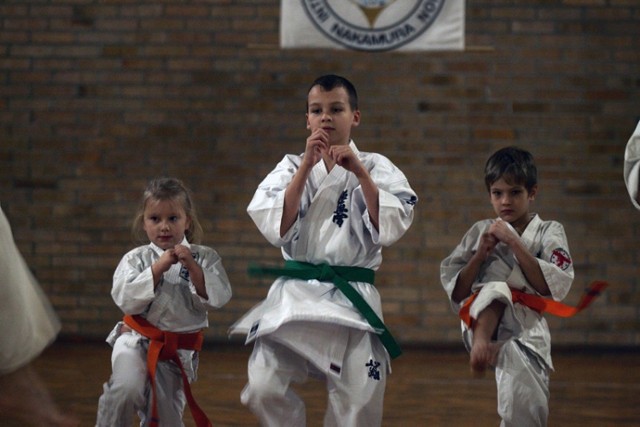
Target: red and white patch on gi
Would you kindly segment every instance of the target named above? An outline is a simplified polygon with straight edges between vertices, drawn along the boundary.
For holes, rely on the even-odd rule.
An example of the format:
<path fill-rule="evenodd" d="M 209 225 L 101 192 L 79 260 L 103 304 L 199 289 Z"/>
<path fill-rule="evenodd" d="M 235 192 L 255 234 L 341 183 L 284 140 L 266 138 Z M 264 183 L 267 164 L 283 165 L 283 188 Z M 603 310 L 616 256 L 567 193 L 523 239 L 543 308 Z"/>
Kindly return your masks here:
<path fill-rule="evenodd" d="M 567 251 L 561 248 L 557 248 L 553 250 L 550 258 L 550 262 L 554 264 L 563 270 L 565 270 L 571 266 L 572 262 L 571 258 Z"/>

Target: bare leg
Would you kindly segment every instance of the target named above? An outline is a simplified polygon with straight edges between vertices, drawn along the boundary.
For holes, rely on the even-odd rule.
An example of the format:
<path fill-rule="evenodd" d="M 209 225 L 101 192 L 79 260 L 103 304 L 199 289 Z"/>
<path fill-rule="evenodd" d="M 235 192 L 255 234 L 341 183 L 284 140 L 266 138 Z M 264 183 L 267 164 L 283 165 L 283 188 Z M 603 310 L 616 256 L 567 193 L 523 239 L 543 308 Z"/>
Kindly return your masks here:
<path fill-rule="evenodd" d="M 495 365 L 498 353 L 500 349 L 500 345 L 492 340 L 493 336 L 497 329 L 498 324 L 503 314 L 505 308 L 505 304 L 496 300 L 487 306 L 478 316 L 473 325 L 473 341 L 470 356 L 470 363 L 472 371 L 475 375 L 482 376 L 489 366 Z"/>
<path fill-rule="evenodd" d="M 79 422 L 71 416 L 62 413 L 54 402 L 45 385 L 30 364 L 29 364 L 13 372 L 0 376 L 0 419 L 13 419 L 20 420 L 28 425 L 47 427 L 79 427 Z"/>

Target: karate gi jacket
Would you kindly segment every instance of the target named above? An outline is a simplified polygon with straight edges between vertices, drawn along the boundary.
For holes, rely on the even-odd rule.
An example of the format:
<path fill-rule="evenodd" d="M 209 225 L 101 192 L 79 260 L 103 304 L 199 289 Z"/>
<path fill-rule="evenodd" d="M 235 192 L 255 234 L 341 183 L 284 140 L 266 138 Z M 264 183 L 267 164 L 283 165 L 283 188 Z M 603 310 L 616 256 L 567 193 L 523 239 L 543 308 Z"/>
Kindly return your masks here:
<path fill-rule="evenodd" d="M 304 189 L 297 220 L 284 236 L 280 236 L 280 226 L 283 212 L 285 190 L 302 163 L 302 155 L 286 155 L 259 185 L 247 209 L 248 213 L 260 231 L 271 244 L 280 248 L 284 259 L 319 264 L 324 263 L 335 266 L 353 266 L 377 270 L 382 260 L 382 247 L 395 243 L 410 227 L 417 198 L 403 173 L 387 158 L 379 154 L 360 152 L 352 140 L 350 147 L 366 167 L 379 190 L 379 231 L 372 224 L 366 206 L 363 192 L 356 175 L 337 165 L 329 173 L 322 160 L 313 167 Z M 344 327 L 376 332 L 333 283 L 280 277 L 272 285 L 265 300 L 252 309 L 230 329 L 230 333 L 247 334 L 247 342 L 268 334 L 316 363 L 322 371 L 332 363 L 340 364 L 345 351 L 348 330 Z M 381 319 L 383 319 L 380 296 L 376 288 L 368 283 L 350 282 Z"/>
<path fill-rule="evenodd" d="M 160 257 L 164 250 L 152 243 L 132 249 L 121 260 L 114 274 L 111 294 L 114 301 L 124 314 L 139 315 L 161 330 L 181 333 L 198 331 L 208 327 L 208 311 L 222 306 L 230 300 L 232 293 L 230 283 L 220 257 L 216 251 L 209 247 L 189 243 L 186 238 L 180 243 L 190 248 L 194 258 L 203 271 L 208 299 L 203 298 L 196 293 L 195 286 L 190 281 L 187 269 L 179 262 L 174 264 L 163 275 L 159 284 L 155 288 L 151 267 Z M 197 362 L 194 358 L 194 350 L 178 350 L 180 358 L 191 380 L 195 379 Z M 118 322 L 106 340 L 112 346 L 120 335 L 123 322 Z M 149 341 L 134 330 L 127 344 L 135 347 L 141 340 Z"/>
<path fill-rule="evenodd" d="M 537 355 L 552 370 L 551 347 L 549 327 L 543 315 L 521 304 L 511 302 L 511 288 L 533 294 L 538 294 L 528 282 L 510 248 L 500 241 L 483 265 L 479 274 L 472 286 L 472 293 L 480 292 L 471 306 L 470 315 L 475 318 L 479 312 L 496 299 L 508 304 L 498 330 L 498 341 L 514 339 Z M 562 225 L 555 221 L 543 221 L 536 213 L 532 218 L 520 238 L 531 254 L 535 256 L 551 292 L 551 298 L 560 302 L 568 294 L 574 277 L 573 263 L 569 251 L 567 239 Z M 469 229 L 453 252 L 441 262 L 441 282 L 450 300 L 453 310 L 458 313 L 464 301 L 459 304 L 451 300 L 451 296 L 461 269 L 466 265 L 479 246 L 481 236 L 496 219 L 488 219 L 477 222 Z M 470 348 L 471 338 L 467 325 L 461 322 L 465 344 Z M 512 232 L 517 233 L 512 227 Z"/>

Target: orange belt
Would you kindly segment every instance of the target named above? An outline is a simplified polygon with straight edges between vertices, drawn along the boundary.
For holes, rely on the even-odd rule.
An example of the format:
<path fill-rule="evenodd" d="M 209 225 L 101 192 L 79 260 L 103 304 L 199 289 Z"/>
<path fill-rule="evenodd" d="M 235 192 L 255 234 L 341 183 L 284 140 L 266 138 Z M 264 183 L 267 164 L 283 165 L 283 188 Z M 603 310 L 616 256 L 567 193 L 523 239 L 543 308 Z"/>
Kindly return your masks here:
<path fill-rule="evenodd" d="M 560 302 L 547 298 L 532 294 L 525 293 L 515 289 L 511 289 L 512 297 L 512 302 L 522 304 L 540 313 L 545 312 L 561 317 L 571 317 L 589 306 L 594 299 L 609 285 L 604 281 L 595 281 L 589 285 L 583 294 L 577 306 L 570 306 Z M 472 321 L 470 314 L 470 307 L 479 293 L 474 293 L 463 305 L 459 312 L 459 316 L 464 323 L 471 328 Z"/>
<path fill-rule="evenodd" d="M 191 333 L 175 333 L 160 330 L 142 317 L 137 315 L 124 315 L 124 323 L 144 336 L 150 339 L 150 343 L 147 356 L 147 367 L 150 377 L 152 389 L 152 415 L 150 426 L 155 427 L 159 425 L 155 387 L 155 378 L 157 363 L 161 360 L 171 360 L 177 364 L 181 371 L 184 391 L 189 405 L 190 410 L 197 427 L 212 427 L 211 423 L 204 412 L 197 404 L 192 394 L 186 373 L 177 353 L 177 349 L 184 349 L 200 351 L 203 341 L 204 335 L 202 331 Z"/>

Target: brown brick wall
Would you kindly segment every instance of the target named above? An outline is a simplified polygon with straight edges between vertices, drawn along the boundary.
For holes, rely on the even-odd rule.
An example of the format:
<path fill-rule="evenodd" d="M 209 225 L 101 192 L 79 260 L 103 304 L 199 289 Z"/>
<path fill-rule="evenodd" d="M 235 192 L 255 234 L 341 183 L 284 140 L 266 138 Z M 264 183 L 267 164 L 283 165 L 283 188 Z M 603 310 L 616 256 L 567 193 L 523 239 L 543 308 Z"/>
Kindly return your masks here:
<path fill-rule="evenodd" d="M 68 336 L 103 338 L 120 315 L 109 295 L 112 273 L 121 256 L 132 246 L 128 225 L 145 182 L 155 175 L 175 175 L 185 180 L 195 193 L 206 235 L 205 242 L 219 251 L 232 280 L 235 295 L 228 305 L 211 315 L 209 339 L 225 341 L 227 327 L 266 293 L 269 282 L 246 277 L 248 262 L 277 262 L 280 253 L 261 237 L 244 211 L 257 184 L 285 152 L 303 152 L 306 134 L 303 110 L 307 86 L 315 76 L 329 72 L 346 75 L 359 87 L 363 122 L 353 135 L 361 150 L 383 152 L 404 170 L 420 197 L 415 223 L 407 236 L 387 251 L 377 280 L 389 326 L 403 343 L 459 343 L 459 328 L 439 281 L 439 262 L 451 251 L 471 223 L 492 214 L 482 180 L 483 163 L 492 151 L 507 144 L 519 144 L 535 153 L 541 174 L 541 190 L 535 205 L 543 218 L 561 220 L 568 234 L 577 274 L 568 302 L 575 303 L 585 285 L 595 279 L 608 279 L 613 286 L 590 310 L 571 320 L 550 319 L 555 344 L 640 345 L 640 213 L 631 207 L 622 180 L 623 149 L 640 115 L 640 6 L 635 0 L 467 1 L 466 52 L 413 53 L 368 53 L 278 49 L 279 0 L 106 1 L 86 0 L 6 0 L 0 6 L 0 201 L 12 224 L 21 250 L 56 307 Z"/>

